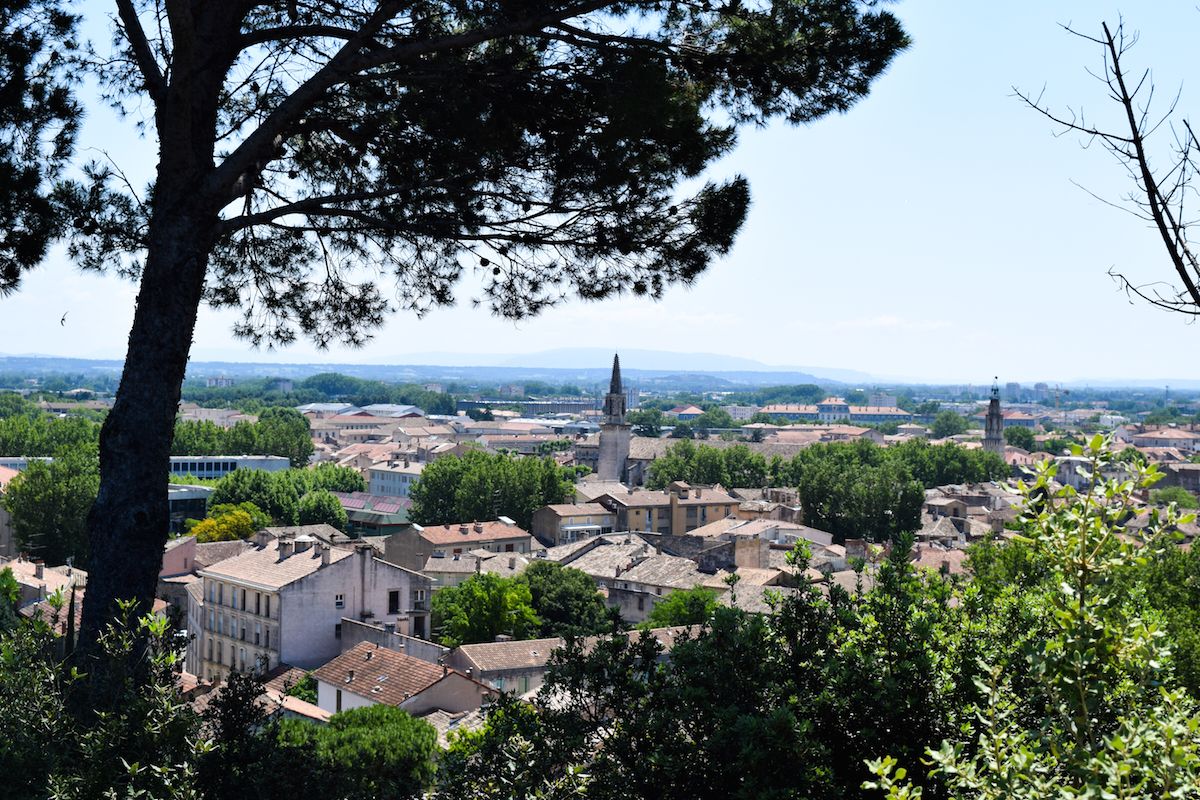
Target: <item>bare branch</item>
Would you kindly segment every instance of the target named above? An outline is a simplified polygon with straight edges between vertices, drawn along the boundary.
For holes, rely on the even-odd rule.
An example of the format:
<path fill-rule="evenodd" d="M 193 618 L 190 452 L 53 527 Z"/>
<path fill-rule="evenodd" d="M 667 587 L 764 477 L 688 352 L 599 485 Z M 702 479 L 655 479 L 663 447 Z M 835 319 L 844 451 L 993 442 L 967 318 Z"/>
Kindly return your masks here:
<path fill-rule="evenodd" d="M 117 6 L 122 28 L 128 41 L 137 65 L 145 83 L 148 93 L 157 106 L 164 98 L 166 90 L 166 81 L 152 50 L 133 4 L 132 0 L 117 0 Z"/>

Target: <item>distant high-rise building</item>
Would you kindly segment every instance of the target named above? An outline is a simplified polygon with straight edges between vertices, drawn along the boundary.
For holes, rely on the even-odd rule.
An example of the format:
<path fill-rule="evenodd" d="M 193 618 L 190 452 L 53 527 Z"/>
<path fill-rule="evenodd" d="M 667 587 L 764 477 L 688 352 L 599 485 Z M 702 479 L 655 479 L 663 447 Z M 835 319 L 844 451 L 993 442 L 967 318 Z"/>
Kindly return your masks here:
<path fill-rule="evenodd" d="M 619 356 L 614 355 L 609 391 L 604 400 L 597 467 L 597 474 L 600 480 L 609 481 L 620 481 L 624 479 L 630 450 L 631 434 L 631 427 L 626 421 L 626 396 L 622 388 L 619 360 Z"/>
<path fill-rule="evenodd" d="M 894 408 L 898 407 L 898 399 L 896 395 L 882 392 L 876 392 L 869 395 L 866 405 L 878 408 Z"/>
<path fill-rule="evenodd" d="M 994 382 L 992 388 L 991 396 L 985 420 L 985 435 L 983 441 L 983 449 L 1003 456 L 1004 452 L 1004 440 L 1003 433 L 1004 423 L 1000 405 L 1000 393 L 998 383 Z"/>
<path fill-rule="evenodd" d="M 1005 385 L 1004 397 L 1008 402 L 1019 402 L 1021 395 L 1021 384 L 1014 382 L 1010 382 Z"/>
<path fill-rule="evenodd" d="M 1049 385 L 1043 382 L 1039 382 L 1034 385 L 1034 398 L 1035 402 L 1045 402 L 1049 396 Z"/>

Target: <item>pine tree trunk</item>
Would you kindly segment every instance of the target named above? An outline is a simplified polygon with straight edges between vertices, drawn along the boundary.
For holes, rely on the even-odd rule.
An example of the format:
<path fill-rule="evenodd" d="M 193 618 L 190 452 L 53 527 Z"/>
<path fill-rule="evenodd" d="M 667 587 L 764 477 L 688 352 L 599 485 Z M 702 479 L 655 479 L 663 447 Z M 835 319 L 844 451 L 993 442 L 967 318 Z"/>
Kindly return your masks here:
<path fill-rule="evenodd" d="M 105 665 L 98 658 L 97 638 L 118 612 L 118 601 L 131 600 L 138 604 L 138 615 L 150 612 L 169 526 L 167 487 L 174 425 L 203 287 L 215 216 L 201 199 L 179 188 L 198 185 L 194 177 L 159 173 L 149 243 L 121 381 L 114 405 L 100 431 L 100 491 L 89 515 L 90 566 L 76 657 L 80 666 L 102 680 Z"/>

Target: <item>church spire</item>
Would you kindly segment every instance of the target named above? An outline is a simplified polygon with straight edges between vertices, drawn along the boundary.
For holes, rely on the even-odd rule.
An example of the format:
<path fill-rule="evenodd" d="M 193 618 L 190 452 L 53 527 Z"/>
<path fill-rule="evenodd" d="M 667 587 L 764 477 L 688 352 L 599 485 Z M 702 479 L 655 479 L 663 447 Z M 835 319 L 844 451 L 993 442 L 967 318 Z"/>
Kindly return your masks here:
<path fill-rule="evenodd" d="M 1003 431 L 1004 427 L 1003 416 L 1000 405 L 1000 393 L 997 376 L 994 380 L 988 410 L 985 417 L 985 434 L 982 445 L 985 450 L 1004 456 L 1004 444 Z"/>
<path fill-rule="evenodd" d="M 623 394 L 620 369 L 619 354 L 614 354 L 609 394 Z"/>
<path fill-rule="evenodd" d="M 609 393 L 604 398 L 602 423 L 599 439 L 599 448 L 596 472 L 601 481 L 625 481 L 630 448 L 631 428 L 625 419 L 626 409 L 626 399 L 621 382 L 619 355 L 614 355 Z"/>

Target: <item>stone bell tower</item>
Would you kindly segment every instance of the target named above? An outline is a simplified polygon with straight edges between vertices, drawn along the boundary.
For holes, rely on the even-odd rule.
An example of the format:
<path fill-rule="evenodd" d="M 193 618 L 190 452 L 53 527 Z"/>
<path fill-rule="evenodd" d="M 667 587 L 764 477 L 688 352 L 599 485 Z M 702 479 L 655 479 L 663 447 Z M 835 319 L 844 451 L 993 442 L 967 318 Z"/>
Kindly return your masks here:
<path fill-rule="evenodd" d="M 1000 394 L 997 377 L 993 384 L 988 409 L 985 420 L 985 435 L 983 441 L 983 448 L 988 451 L 1003 456 L 1005 445 L 1003 433 L 1004 425 L 1003 418 L 1000 407 Z"/>
<path fill-rule="evenodd" d="M 631 435 L 631 427 L 626 421 L 626 400 L 622 385 L 620 370 L 619 356 L 614 355 L 610 387 L 603 404 L 603 417 L 599 439 L 599 453 L 597 469 L 598 479 L 605 481 L 624 481 L 630 449 Z"/>

